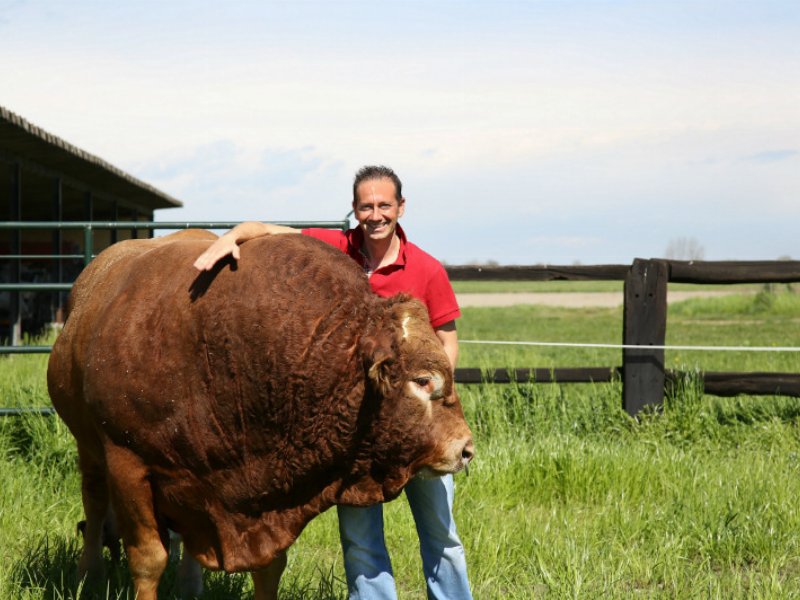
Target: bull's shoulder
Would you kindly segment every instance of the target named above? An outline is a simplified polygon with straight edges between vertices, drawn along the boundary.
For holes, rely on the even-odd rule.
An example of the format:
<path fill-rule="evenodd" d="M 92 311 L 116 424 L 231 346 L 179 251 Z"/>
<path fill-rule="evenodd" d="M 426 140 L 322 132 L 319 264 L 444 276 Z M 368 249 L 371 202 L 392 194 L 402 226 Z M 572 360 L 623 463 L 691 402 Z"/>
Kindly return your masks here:
<path fill-rule="evenodd" d="M 249 262 L 259 270 L 268 272 L 278 270 L 282 273 L 284 277 L 305 279 L 311 287 L 336 285 L 337 287 L 349 287 L 358 294 L 370 291 L 368 279 L 361 268 L 346 254 L 339 249 L 313 237 L 302 235 L 276 235 L 256 238 L 241 245 L 243 267 Z"/>

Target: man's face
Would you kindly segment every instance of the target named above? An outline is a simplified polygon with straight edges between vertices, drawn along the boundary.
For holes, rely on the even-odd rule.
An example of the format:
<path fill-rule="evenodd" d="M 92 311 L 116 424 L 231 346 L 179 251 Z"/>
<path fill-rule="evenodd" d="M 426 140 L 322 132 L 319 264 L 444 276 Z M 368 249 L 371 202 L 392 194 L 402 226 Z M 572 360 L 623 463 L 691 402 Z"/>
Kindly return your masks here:
<path fill-rule="evenodd" d="M 394 183 L 389 177 L 362 181 L 357 188 L 357 200 L 354 204 L 354 214 L 366 238 L 376 241 L 391 238 L 395 232 L 398 218 L 402 216 L 404 211 L 404 201 L 398 202 L 395 196 L 396 191 Z"/>

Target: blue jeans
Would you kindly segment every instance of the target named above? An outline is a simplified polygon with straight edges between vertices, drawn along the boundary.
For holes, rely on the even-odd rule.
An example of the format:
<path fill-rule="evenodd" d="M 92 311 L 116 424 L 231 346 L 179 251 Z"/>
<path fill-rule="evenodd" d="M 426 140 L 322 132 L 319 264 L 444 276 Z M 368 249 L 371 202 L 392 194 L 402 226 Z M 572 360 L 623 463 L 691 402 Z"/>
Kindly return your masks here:
<path fill-rule="evenodd" d="M 453 475 L 448 475 L 440 478 L 427 479 L 413 478 L 406 487 L 405 492 L 415 521 L 420 543 L 420 550 L 429 600 L 463 600 L 472 598 L 468 581 L 464 549 L 458 537 L 452 514 L 454 491 Z M 390 559 L 385 545 L 383 523 L 383 506 L 379 504 L 368 507 L 338 506 L 339 526 L 350 600 L 395 600 L 397 596 Z"/>

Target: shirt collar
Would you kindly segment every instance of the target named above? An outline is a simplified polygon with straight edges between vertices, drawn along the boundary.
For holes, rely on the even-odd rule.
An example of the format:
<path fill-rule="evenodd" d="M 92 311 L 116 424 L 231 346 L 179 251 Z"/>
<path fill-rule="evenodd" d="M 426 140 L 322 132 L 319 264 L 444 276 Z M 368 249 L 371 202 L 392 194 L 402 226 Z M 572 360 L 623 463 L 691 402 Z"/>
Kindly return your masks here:
<path fill-rule="evenodd" d="M 347 231 L 348 242 L 351 249 L 350 256 L 360 256 L 364 241 L 364 234 L 362 229 L 358 226 Z M 406 262 L 406 253 L 407 241 L 406 234 L 398 222 L 395 230 L 400 242 L 400 247 L 397 258 L 393 264 L 388 266 L 405 266 Z"/>

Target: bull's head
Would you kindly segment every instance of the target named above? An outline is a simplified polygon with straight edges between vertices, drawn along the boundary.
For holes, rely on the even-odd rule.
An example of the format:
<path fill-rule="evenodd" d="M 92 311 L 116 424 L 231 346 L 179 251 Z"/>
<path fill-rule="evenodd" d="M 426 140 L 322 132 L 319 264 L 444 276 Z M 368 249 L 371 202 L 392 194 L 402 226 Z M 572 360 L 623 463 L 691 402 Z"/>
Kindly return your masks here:
<path fill-rule="evenodd" d="M 411 466 L 411 474 L 438 475 L 453 473 L 466 468 L 474 454 L 472 437 L 455 390 L 451 365 L 441 343 L 430 325 L 427 311 L 421 301 L 402 295 L 386 301 L 386 313 L 380 328 L 369 337 L 371 348 L 366 357 L 368 361 L 368 376 L 371 387 L 380 397 L 380 446 L 405 458 Z"/>

